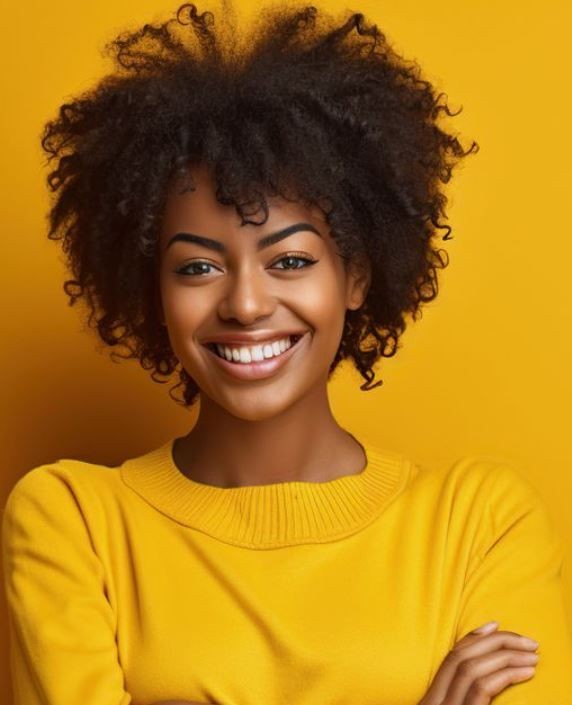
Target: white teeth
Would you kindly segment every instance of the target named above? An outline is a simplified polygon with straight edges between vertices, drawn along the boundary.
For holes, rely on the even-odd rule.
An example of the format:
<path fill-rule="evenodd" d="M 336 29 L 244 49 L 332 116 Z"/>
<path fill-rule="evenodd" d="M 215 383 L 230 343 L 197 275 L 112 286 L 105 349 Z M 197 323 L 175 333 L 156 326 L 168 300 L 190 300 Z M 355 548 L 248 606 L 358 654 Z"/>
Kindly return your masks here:
<path fill-rule="evenodd" d="M 226 345 L 214 344 L 220 356 L 229 361 L 246 364 L 263 360 L 278 356 L 290 348 L 292 344 L 290 338 L 286 338 L 266 344 L 261 344 L 249 347 L 245 346 L 235 347 L 230 347 Z"/>
<path fill-rule="evenodd" d="M 251 355 L 252 361 L 260 361 L 264 359 L 264 357 L 263 350 L 261 345 L 259 345 L 251 348 Z"/>

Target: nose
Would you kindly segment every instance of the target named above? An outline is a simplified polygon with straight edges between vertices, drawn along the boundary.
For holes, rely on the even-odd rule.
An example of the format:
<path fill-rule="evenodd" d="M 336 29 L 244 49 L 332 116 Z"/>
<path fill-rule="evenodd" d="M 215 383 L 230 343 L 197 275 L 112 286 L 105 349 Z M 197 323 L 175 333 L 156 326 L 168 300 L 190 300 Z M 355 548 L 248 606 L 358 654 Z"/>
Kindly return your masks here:
<path fill-rule="evenodd" d="M 233 319 L 244 325 L 250 324 L 261 318 L 271 315 L 275 307 L 275 299 L 269 290 L 268 282 L 265 281 L 265 272 L 255 272 L 253 267 L 246 266 L 236 270 L 228 276 L 225 288 L 218 306 L 219 317 L 226 320 Z"/>

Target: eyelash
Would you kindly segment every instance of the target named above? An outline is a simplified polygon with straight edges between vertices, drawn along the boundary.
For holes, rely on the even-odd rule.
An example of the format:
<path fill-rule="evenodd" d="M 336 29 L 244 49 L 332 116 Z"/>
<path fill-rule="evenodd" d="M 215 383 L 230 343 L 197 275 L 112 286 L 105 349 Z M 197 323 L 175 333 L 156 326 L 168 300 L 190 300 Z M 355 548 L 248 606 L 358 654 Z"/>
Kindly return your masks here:
<path fill-rule="evenodd" d="M 320 260 L 314 260 L 297 253 L 288 253 L 273 263 L 276 264 L 285 260 L 292 259 L 300 260 L 306 262 L 305 266 L 301 267 L 279 268 L 283 271 L 293 271 L 307 268 L 318 262 Z M 204 264 L 213 268 L 215 265 L 205 260 L 196 260 L 176 270 L 175 273 L 185 276 L 197 277 L 204 276 L 205 272 L 192 274 L 185 271 L 190 267 L 194 265 Z"/>

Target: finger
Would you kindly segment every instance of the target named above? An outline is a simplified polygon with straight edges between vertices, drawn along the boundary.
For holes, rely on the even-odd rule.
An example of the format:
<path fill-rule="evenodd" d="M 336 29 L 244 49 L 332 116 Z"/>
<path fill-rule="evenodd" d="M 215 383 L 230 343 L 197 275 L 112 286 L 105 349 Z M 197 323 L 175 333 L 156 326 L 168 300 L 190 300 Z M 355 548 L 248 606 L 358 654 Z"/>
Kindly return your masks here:
<path fill-rule="evenodd" d="M 471 632 L 467 633 L 463 638 L 456 642 L 455 647 L 462 646 L 480 641 L 484 638 L 493 637 L 499 635 L 505 635 L 514 637 L 523 640 L 523 643 L 529 638 L 515 632 L 508 630 L 496 630 L 486 634 Z M 530 643 L 534 642 L 535 647 L 539 643 L 529 639 Z"/>
<path fill-rule="evenodd" d="M 464 658 L 471 658 L 502 649 L 507 649 L 520 650 L 524 652 L 533 652 L 537 650 L 539 645 L 536 641 L 510 631 L 499 631 L 483 636 L 477 636 L 473 638 L 465 638 L 456 643 L 450 653 L 454 660 L 461 660 Z"/>
<path fill-rule="evenodd" d="M 428 704 L 440 704 L 445 697 L 450 687 L 460 663 L 465 660 L 475 658 L 504 648 L 529 652 L 537 648 L 528 640 L 520 635 L 509 631 L 501 631 L 485 635 L 468 635 L 457 642 L 452 650 L 448 653 L 436 674 L 426 695 Z"/>
<path fill-rule="evenodd" d="M 441 705 L 490 705 L 492 699 L 502 692 L 511 685 L 530 679 L 534 675 L 535 667 L 513 667 L 490 674 L 474 682 L 463 700 L 459 700 L 451 699 L 447 696 Z"/>
<path fill-rule="evenodd" d="M 459 665 L 447 694 L 453 703 L 464 703 L 472 688 L 479 687 L 479 684 L 488 684 L 487 677 L 494 675 L 501 671 L 514 668 L 535 667 L 538 661 L 538 654 L 503 649 L 477 658 L 464 660 Z"/>

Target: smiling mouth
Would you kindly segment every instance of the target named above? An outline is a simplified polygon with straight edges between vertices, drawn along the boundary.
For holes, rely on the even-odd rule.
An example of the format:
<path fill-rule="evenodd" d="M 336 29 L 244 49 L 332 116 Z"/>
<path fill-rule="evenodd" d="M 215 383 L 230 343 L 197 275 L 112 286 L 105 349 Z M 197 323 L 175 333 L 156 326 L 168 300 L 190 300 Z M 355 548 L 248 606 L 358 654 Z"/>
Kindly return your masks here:
<path fill-rule="evenodd" d="M 246 365 L 259 363 L 279 358 L 299 341 L 304 336 L 300 335 L 291 335 L 281 341 L 275 341 L 248 346 L 241 346 L 235 345 L 231 346 L 214 343 L 208 343 L 207 346 L 214 354 L 228 362 L 240 365 Z"/>

